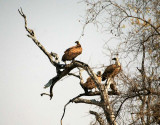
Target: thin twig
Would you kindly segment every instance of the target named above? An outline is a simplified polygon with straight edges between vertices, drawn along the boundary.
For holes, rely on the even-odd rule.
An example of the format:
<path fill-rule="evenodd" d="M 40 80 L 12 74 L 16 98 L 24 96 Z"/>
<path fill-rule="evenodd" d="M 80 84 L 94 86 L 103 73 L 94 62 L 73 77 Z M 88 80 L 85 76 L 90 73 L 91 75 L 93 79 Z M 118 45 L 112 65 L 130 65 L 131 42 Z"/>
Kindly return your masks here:
<path fill-rule="evenodd" d="M 64 111 L 63 114 L 61 118 L 61 125 L 62 125 L 62 121 L 64 117 L 67 105 L 71 103 L 72 102 L 74 102 L 74 100 L 80 97 L 85 96 L 91 96 L 100 95 L 100 92 L 90 92 L 86 94 L 86 93 L 79 94 L 79 95 L 70 100 L 69 99 L 69 103 L 68 101 L 64 107 Z"/>

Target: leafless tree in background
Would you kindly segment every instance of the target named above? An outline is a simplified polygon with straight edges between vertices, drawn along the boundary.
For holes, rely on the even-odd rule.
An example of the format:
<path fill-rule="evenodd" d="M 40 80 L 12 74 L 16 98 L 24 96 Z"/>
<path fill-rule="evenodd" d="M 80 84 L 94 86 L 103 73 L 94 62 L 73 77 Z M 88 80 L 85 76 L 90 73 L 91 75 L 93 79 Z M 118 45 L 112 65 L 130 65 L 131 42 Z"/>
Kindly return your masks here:
<path fill-rule="evenodd" d="M 160 4 L 159 0 L 121 0 L 117 1 L 113 0 L 84 0 L 87 6 L 87 16 L 85 22 L 94 24 L 100 29 L 104 32 L 113 34 L 113 38 L 106 42 L 106 47 L 104 48 L 107 54 L 110 53 L 109 56 L 118 53 L 121 60 L 123 64 L 123 72 L 119 76 L 117 80 L 118 88 L 122 94 L 120 96 L 112 97 L 110 95 L 110 102 L 116 115 L 117 119 L 116 118 L 117 124 L 143 124 L 141 125 L 160 124 L 160 75 L 159 77 L 160 71 L 160 14 Z M 109 42 L 113 42 L 114 39 L 119 39 L 119 41 L 114 49 L 108 45 Z"/>
<path fill-rule="evenodd" d="M 160 5 L 159 0 L 122 0 L 116 1 L 112 0 L 84 0 L 88 9 L 86 10 L 87 15 L 85 20 L 84 27 L 82 33 L 84 36 L 84 30 L 86 26 L 90 23 L 94 24 L 104 32 L 113 34 L 113 38 L 106 42 L 105 48 L 106 54 L 110 53 L 109 56 L 116 54 L 120 57 L 122 63 L 122 67 L 123 71 L 115 79 L 115 83 L 120 93 L 114 93 L 113 91 L 109 91 L 104 84 L 99 83 L 97 78 L 91 67 L 87 64 L 76 60 L 67 65 L 62 64 L 59 60 L 58 54 L 52 52 L 48 52 L 36 38 L 34 31 L 28 28 L 27 23 L 27 19 L 21 8 L 19 12 L 25 21 L 25 28 L 28 33 L 28 37 L 30 37 L 34 42 L 44 53 L 49 59 L 52 64 L 56 67 L 57 75 L 52 78 L 48 83 L 51 83 L 50 90 L 50 94 L 42 93 L 42 95 L 49 95 L 51 100 L 53 96 L 53 87 L 59 80 L 67 75 L 71 75 L 76 77 L 80 79 L 80 83 L 83 83 L 83 79 L 81 73 L 81 69 L 85 70 L 95 83 L 99 91 L 96 92 L 82 93 L 78 95 L 74 98 L 69 101 L 64 107 L 64 112 L 62 116 L 61 123 L 62 125 L 62 120 L 65 114 L 65 110 L 67 105 L 72 102 L 77 103 L 82 103 L 89 104 L 97 106 L 101 110 L 97 111 L 89 111 L 90 114 L 95 116 L 95 122 L 91 122 L 92 125 L 98 124 L 103 125 L 110 124 L 108 125 L 136 124 L 134 125 L 140 124 L 145 125 L 156 124 L 160 124 L 160 67 L 160 21 Z M 119 41 L 114 49 L 110 47 L 108 43 L 115 39 L 119 38 Z M 70 71 L 77 68 L 80 74 L 75 74 Z M 93 100 L 91 99 L 82 98 L 84 96 L 93 96 Z M 97 94 L 100 98 L 100 102 L 94 98 Z"/>

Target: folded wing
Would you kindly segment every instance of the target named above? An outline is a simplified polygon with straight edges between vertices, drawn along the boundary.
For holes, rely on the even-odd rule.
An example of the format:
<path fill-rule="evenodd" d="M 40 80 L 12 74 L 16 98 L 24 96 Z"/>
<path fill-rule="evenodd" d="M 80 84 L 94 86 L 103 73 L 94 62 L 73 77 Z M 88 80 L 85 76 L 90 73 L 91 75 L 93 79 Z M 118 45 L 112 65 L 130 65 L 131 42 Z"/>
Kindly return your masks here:
<path fill-rule="evenodd" d="M 62 61 L 65 61 L 63 62 L 73 60 L 79 55 L 82 53 L 82 48 L 79 42 L 77 40 L 76 44 L 77 42 L 77 45 L 69 48 L 65 51 L 63 57 L 62 56 Z"/>

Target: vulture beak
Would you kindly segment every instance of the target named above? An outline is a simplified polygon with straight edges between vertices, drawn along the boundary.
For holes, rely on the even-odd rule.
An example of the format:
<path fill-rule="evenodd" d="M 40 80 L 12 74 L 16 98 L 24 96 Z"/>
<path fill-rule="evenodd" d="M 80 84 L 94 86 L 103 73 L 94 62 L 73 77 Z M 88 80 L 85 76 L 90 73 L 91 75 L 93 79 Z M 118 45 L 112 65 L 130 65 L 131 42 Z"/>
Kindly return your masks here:
<path fill-rule="evenodd" d="M 79 44 L 79 41 L 74 42 L 78 44 Z"/>
<path fill-rule="evenodd" d="M 118 60 L 115 58 L 111 59 L 114 60 Z"/>
<path fill-rule="evenodd" d="M 98 71 L 97 74 L 97 76 L 101 76 L 101 71 Z"/>

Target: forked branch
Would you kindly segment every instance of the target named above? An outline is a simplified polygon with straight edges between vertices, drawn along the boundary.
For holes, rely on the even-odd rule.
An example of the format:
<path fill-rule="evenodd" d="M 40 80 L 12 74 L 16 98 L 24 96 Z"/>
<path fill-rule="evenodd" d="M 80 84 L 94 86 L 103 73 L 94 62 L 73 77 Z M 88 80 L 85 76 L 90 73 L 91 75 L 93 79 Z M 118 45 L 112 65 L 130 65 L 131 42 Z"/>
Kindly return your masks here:
<path fill-rule="evenodd" d="M 78 96 L 74 97 L 73 99 L 69 100 L 69 102 L 64 106 L 64 111 L 61 119 L 61 125 L 62 125 L 62 120 L 63 120 L 65 113 L 67 105 L 70 104 L 72 102 L 72 103 L 75 102 L 75 103 L 82 103 L 82 101 L 83 99 L 80 99 L 79 97 L 82 97 L 82 96 L 95 96 L 95 95 L 100 95 L 100 92 L 89 92 L 87 95 L 86 93 L 79 94 Z M 94 101 L 92 101 L 92 104 L 95 104 L 95 105 L 100 105 L 100 103 L 96 101 L 94 102 Z M 91 104 L 91 101 L 90 100 L 87 100 L 88 103 L 90 101 Z M 77 102 L 81 100 L 81 102 Z M 86 100 L 85 100 L 86 101 Z M 85 102 L 84 103 L 85 103 Z"/>
<path fill-rule="evenodd" d="M 20 9 L 18 9 L 19 14 L 24 18 L 25 26 L 26 31 L 30 34 L 26 35 L 31 38 L 34 42 L 44 53 L 49 59 L 52 64 L 57 68 L 59 69 L 64 67 L 62 66 L 64 65 L 60 65 L 59 63 L 59 59 L 58 54 L 54 53 L 53 52 L 49 53 L 40 42 L 36 39 L 34 31 L 32 29 L 28 28 L 27 23 L 27 19 L 25 14 L 23 12 L 21 7 Z M 56 60 L 53 60 L 53 56 L 55 59 Z"/>

